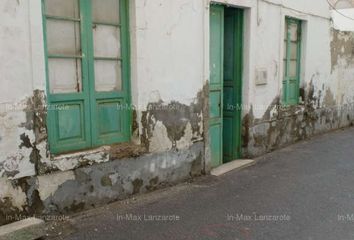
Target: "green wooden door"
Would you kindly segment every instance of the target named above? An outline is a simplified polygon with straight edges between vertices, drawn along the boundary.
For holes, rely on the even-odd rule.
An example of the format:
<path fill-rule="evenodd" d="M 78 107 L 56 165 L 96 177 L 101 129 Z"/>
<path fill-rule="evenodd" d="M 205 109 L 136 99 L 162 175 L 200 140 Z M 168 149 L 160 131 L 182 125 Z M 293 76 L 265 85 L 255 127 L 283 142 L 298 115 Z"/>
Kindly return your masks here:
<path fill-rule="evenodd" d="M 224 93 L 223 123 L 223 162 L 231 161 L 241 157 L 241 121 L 242 79 L 242 46 L 243 10 L 232 8 L 225 8 L 225 21 L 224 50 L 224 84 L 223 89 Z"/>
<path fill-rule="evenodd" d="M 210 75 L 209 98 L 209 137 L 211 156 L 211 160 L 212 168 L 222 164 L 222 127 L 223 123 L 222 120 L 223 114 L 222 109 L 223 101 L 222 103 L 223 95 L 223 58 L 224 46 L 223 42 L 224 34 L 224 7 L 217 5 L 211 5 L 210 12 Z"/>

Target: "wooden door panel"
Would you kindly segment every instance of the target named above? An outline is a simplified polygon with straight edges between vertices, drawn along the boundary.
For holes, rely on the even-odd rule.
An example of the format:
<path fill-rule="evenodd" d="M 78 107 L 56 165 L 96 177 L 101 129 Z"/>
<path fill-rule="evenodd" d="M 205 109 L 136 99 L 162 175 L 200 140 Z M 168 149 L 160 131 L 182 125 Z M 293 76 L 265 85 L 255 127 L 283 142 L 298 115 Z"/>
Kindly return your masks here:
<path fill-rule="evenodd" d="M 241 145 L 240 141 L 241 131 L 241 98 L 242 58 L 242 24 L 243 14 L 242 10 L 233 8 L 225 8 L 225 21 L 224 56 L 224 83 L 223 92 L 224 96 L 223 101 L 224 108 L 223 109 L 223 161 L 226 162 L 234 160 L 240 157 L 240 151 Z"/>
<path fill-rule="evenodd" d="M 220 5 L 211 5 L 210 14 L 210 79 L 209 106 L 210 110 L 209 113 L 210 117 L 209 126 L 209 137 L 211 156 L 211 160 L 212 168 L 222 164 L 222 132 L 223 126 L 222 119 L 223 79 L 223 52 L 224 16 L 224 7 Z"/>

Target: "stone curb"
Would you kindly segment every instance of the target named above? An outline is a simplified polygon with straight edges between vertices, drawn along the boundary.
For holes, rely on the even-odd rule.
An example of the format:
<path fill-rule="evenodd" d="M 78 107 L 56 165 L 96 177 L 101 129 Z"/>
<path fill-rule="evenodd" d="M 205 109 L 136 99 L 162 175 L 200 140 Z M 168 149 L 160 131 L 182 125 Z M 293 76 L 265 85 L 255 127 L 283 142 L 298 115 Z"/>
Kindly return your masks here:
<path fill-rule="evenodd" d="M 40 238 L 44 236 L 45 234 L 45 223 L 43 220 L 35 218 L 28 218 L 23 220 L 9 224 L 1 226 L 0 227 L 0 240 L 32 240 Z"/>

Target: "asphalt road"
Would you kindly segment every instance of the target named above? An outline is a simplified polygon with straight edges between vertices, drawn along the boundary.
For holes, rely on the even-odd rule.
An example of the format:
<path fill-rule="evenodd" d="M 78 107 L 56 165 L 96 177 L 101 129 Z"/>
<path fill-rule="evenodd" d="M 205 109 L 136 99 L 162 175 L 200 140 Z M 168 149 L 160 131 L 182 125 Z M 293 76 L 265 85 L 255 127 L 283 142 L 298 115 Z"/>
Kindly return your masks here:
<path fill-rule="evenodd" d="M 250 239 L 269 240 L 354 240 L 354 128 L 334 132 L 305 141 L 266 155 L 258 160 L 257 164 L 244 170 L 231 172 L 219 177 L 206 176 L 191 182 L 137 197 L 128 201 L 114 203 L 108 206 L 73 216 L 69 222 L 56 225 L 52 228 L 60 236 L 56 239 L 75 240 L 101 239 L 106 240 L 175 240 L 179 239 L 188 240 L 246 240 Z"/>

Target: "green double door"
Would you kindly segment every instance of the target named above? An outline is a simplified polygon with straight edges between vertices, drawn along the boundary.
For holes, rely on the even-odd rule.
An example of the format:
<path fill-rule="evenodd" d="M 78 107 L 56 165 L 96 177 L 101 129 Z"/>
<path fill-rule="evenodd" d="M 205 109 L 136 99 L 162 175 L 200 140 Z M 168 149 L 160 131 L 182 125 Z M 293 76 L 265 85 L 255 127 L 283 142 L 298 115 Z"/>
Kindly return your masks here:
<path fill-rule="evenodd" d="M 42 0 L 44 39 L 46 63 L 48 112 L 47 122 L 49 143 L 49 149 L 52 154 L 59 154 L 97 147 L 103 145 L 129 141 L 131 132 L 130 85 L 129 17 L 129 0 L 112 0 L 108 1 L 92 0 Z"/>
<path fill-rule="evenodd" d="M 243 19 L 243 10 L 234 8 L 230 8 L 219 5 L 211 5 L 210 14 L 210 75 L 209 98 L 209 137 L 212 166 L 215 167 L 223 163 L 237 159 L 241 157 L 241 120 L 242 82 L 242 59 Z"/>

